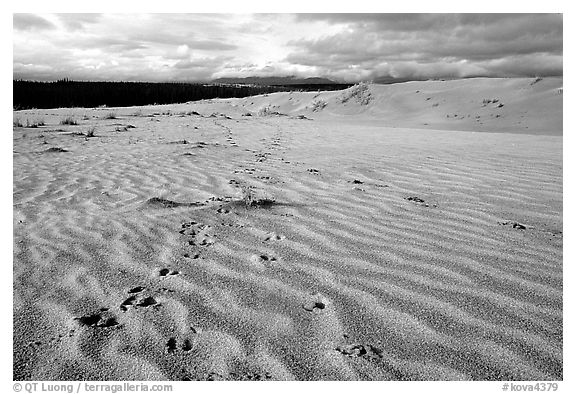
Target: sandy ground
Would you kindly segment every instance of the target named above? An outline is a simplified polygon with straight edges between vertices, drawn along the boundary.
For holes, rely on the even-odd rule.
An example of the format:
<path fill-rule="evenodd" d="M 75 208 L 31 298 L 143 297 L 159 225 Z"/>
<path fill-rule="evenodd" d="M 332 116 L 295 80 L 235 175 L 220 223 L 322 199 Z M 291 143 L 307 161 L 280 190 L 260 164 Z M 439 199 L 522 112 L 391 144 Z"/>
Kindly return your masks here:
<path fill-rule="evenodd" d="M 417 82 L 341 92 L 274 94 L 243 99 L 217 100 L 166 106 L 18 111 L 13 114 L 24 124 L 42 120 L 46 125 L 37 128 L 15 127 L 13 132 L 14 326 L 14 380 L 558 380 L 563 378 L 562 228 L 562 80 L 551 78 L 536 82 L 528 79 Z M 73 116 L 79 125 L 59 125 L 66 116 Z M 94 126 L 95 137 L 84 136 Z"/>

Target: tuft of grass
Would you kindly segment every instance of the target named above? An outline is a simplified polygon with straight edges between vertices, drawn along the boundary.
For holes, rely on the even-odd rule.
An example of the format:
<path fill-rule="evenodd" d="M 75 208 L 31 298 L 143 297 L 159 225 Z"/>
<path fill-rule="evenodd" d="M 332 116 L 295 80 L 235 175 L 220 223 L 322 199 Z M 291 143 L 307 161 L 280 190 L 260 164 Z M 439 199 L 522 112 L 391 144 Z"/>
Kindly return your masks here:
<path fill-rule="evenodd" d="M 29 119 L 26 119 L 26 128 L 37 128 L 41 126 L 44 126 L 45 124 L 44 120 L 35 120 L 31 122 Z"/>
<path fill-rule="evenodd" d="M 532 86 L 539 82 L 543 80 L 543 78 L 538 76 L 539 77 L 537 77 L 529 84 Z"/>
<path fill-rule="evenodd" d="M 105 115 L 104 119 L 117 119 L 117 117 L 116 113 L 112 112 L 110 112 Z"/>
<path fill-rule="evenodd" d="M 262 192 L 258 192 L 249 186 L 242 186 L 243 196 L 242 200 L 247 208 L 262 207 L 268 207 L 272 206 L 276 201 L 272 198 L 263 194 Z"/>
<path fill-rule="evenodd" d="M 15 118 L 13 121 L 13 127 L 23 127 L 23 125 L 20 120 L 20 118 Z"/>
<path fill-rule="evenodd" d="M 95 137 L 95 132 L 96 128 L 95 126 L 91 126 L 86 132 L 85 136 L 88 138 Z"/>
<path fill-rule="evenodd" d="M 60 121 L 60 125 L 76 125 L 78 124 L 76 120 L 72 116 L 68 116 L 66 117 Z"/>
<path fill-rule="evenodd" d="M 315 112 L 323 110 L 327 105 L 327 104 L 328 103 L 323 100 L 319 99 L 312 102 L 312 111 Z"/>

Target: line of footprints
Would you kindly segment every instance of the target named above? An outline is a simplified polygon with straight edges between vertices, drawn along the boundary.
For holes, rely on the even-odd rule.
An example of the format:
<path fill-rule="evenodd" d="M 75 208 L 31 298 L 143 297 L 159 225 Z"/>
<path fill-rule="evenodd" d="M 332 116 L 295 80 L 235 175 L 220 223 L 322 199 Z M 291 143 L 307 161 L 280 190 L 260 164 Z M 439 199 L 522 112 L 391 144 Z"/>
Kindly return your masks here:
<path fill-rule="evenodd" d="M 217 237 L 212 230 L 211 226 L 193 221 L 182 223 L 179 233 L 187 237 L 187 245 L 195 247 L 193 252 L 183 254 L 185 258 L 194 259 L 200 258 L 200 249 L 214 245 Z M 127 290 L 127 298 L 119 305 L 119 309 L 123 314 L 131 310 L 158 308 L 162 306 L 154 297 L 155 293 L 175 292 L 166 288 L 160 288 L 155 291 L 151 291 L 144 286 L 137 286 Z M 80 325 L 97 329 L 115 329 L 123 327 L 110 308 L 102 307 L 97 312 L 74 318 Z M 353 344 L 337 347 L 336 351 L 349 357 L 360 357 L 374 360 L 382 357 L 382 353 L 370 345 Z M 301 306 L 307 313 L 318 314 L 322 313 L 330 305 L 330 301 L 320 294 L 314 294 Z M 179 351 L 186 353 L 194 350 L 193 342 L 188 338 L 184 338 L 179 341 L 171 336 L 164 347 L 169 354 Z M 33 341 L 28 344 L 31 348 L 36 349 L 45 346 L 57 344 L 65 338 L 75 336 L 75 328 L 65 334 L 61 334 L 46 341 Z M 179 271 L 167 268 L 162 268 L 156 272 L 159 278 L 180 275 Z M 284 240 L 284 236 L 271 232 L 262 237 L 262 241 L 267 242 Z M 262 262 L 275 262 L 277 258 L 263 254 L 255 254 L 252 258 Z M 200 328 L 190 327 L 192 335 L 200 333 Z M 220 206 L 218 212 L 222 214 L 231 212 Z"/>

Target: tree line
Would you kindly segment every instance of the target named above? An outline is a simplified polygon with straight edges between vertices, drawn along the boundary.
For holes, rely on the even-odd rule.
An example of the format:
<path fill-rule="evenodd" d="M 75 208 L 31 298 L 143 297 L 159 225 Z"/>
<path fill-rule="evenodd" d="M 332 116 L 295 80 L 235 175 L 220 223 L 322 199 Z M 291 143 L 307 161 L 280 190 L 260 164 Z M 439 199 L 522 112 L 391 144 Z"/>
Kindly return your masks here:
<path fill-rule="evenodd" d="M 137 82 L 91 82 L 64 79 L 53 82 L 44 82 L 17 80 L 13 80 L 13 106 L 15 110 L 35 108 L 96 107 L 102 106 L 117 107 L 180 103 L 205 99 L 243 97 L 282 91 L 299 90 L 323 90 L 344 89 L 347 85 L 323 86 L 314 85 L 274 86 L 267 86 L 231 84 L 208 84 L 175 82 L 167 83 Z"/>

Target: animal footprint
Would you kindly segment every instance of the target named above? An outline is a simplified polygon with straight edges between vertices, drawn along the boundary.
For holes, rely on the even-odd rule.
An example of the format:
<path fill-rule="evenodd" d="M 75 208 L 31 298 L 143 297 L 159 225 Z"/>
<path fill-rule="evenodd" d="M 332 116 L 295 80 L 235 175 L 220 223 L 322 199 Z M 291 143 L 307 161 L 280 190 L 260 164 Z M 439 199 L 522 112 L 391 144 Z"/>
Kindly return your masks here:
<path fill-rule="evenodd" d="M 267 234 L 266 234 L 263 241 L 266 242 L 283 240 L 285 237 L 281 235 L 279 235 L 274 232 L 271 233 Z"/>
<path fill-rule="evenodd" d="M 128 291 L 129 294 L 133 294 L 143 292 L 141 291 L 145 290 L 145 287 L 141 286 L 137 286 L 129 290 Z"/>
<path fill-rule="evenodd" d="M 124 300 L 120 306 L 120 310 L 124 312 L 128 311 L 128 307 L 141 308 L 139 307 L 147 308 L 151 306 L 157 306 L 161 305 L 156 301 L 156 299 L 151 296 L 145 296 L 141 294 L 136 294 L 138 295 L 133 295 Z"/>
<path fill-rule="evenodd" d="M 172 353 L 176 350 L 177 346 L 176 339 L 172 337 L 168 340 L 166 345 L 166 349 L 168 353 Z"/>
<path fill-rule="evenodd" d="M 192 246 L 198 245 L 203 246 L 209 246 L 215 244 L 214 236 L 209 234 L 210 226 L 191 221 L 183 224 L 179 234 L 190 236 L 191 238 L 187 243 Z"/>
<path fill-rule="evenodd" d="M 320 294 L 316 294 L 309 300 L 305 302 L 302 306 L 306 311 L 315 313 L 319 313 L 325 309 L 329 304 L 329 302 L 325 297 Z"/>
<path fill-rule="evenodd" d="M 210 246 L 214 244 L 215 242 L 215 240 L 213 238 L 209 237 L 204 237 L 199 243 L 198 245 L 203 246 Z"/>
<path fill-rule="evenodd" d="M 370 360 L 378 360 L 383 358 L 383 351 L 371 345 L 353 344 L 350 345 L 338 346 L 335 350 L 346 356 L 353 358 L 361 357 Z"/>
<path fill-rule="evenodd" d="M 207 230 L 209 226 L 193 221 L 185 223 L 184 222 L 181 226 L 181 230 L 179 232 L 180 234 L 185 235 L 193 236 L 197 235 L 200 231 Z"/>
<path fill-rule="evenodd" d="M 167 341 L 167 342 L 166 346 L 165 346 L 168 353 L 173 353 L 177 350 L 178 346 L 176 338 L 172 337 Z M 193 348 L 193 343 L 187 338 L 182 341 L 182 343 L 180 347 L 184 352 L 188 352 L 192 350 Z"/>
<path fill-rule="evenodd" d="M 431 205 L 425 202 L 427 201 L 415 196 L 409 196 L 411 197 L 406 197 L 405 200 L 410 201 L 417 204 L 425 207 L 429 207 Z M 435 203 L 433 206 L 434 207 L 436 207 Z"/>
<path fill-rule="evenodd" d="M 273 262 L 277 261 L 276 257 L 270 256 L 264 255 L 266 254 L 263 254 L 259 255 L 253 255 L 251 258 L 252 261 L 260 263 L 269 262 Z"/>
<path fill-rule="evenodd" d="M 507 221 L 499 223 L 501 225 L 509 226 L 515 229 L 521 230 L 525 230 L 529 227 L 528 226 L 523 224 L 512 221 Z"/>
<path fill-rule="evenodd" d="M 171 275 L 171 276 L 180 274 L 180 272 L 176 270 L 171 270 L 167 268 L 163 268 L 159 270 L 158 275 L 162 277 L 166 277 L 167 275 Z"/>
<path fill-rule="evenodd" d="M 73 318 L 76 320 L 82 325 L 91 327 L 96 328 L 107 328 L 112 327 L 120 325 L 119 324 L 115 316 L 110 314 L 102 313 L 95 313 L 97 314 L 85 315 L 77 318 Z"/>
<path fill-rule="evenodd" d="M 70 329 L 67 334 L 58 334 L 58 336 L 51 337 L 44 341 L 38 340 L 32 341 L 28 343 L 29 347 L 35 350 L 39 349 L 43 346 L 48 346 L 56 344 L 61 342 L 64 338 L 73 336 L 75 332 L 75 329 Z"/>
<path fill-rule="evenodd" d="M 263 381 L 270 380 L 272 379 L 272 375 L 268 372 L 258 373 L 245 373 L 243 374 L 231 372 L 229 375 L 233 380 L 242 381 Z"/>
<path fill-rule="evenodd" d="M 192 344 L 192 343 L 189 339 L 185 339 L 182 344 L 182 350 L 186 352 L 191 351 L 193 347 Z"/>

